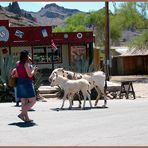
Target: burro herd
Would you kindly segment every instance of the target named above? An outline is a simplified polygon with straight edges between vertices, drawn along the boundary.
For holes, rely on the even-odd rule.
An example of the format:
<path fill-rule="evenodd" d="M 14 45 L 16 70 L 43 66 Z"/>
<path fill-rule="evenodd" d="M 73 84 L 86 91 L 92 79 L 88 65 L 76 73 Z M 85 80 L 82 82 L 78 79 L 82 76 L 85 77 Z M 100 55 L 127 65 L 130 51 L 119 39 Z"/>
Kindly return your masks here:
<path fill-rule="evenodd" d="M 98 95 L 97 95 L 94 106 L 97 106 L 97 104 L 100 98 L 103 97 L 104 99 L 104 103 L 103 107 L 106 107 L 107 102 L 107 98 L 105 88 L 105 81 L 106 77 L 104 72 L 102 71 L 98 71 L 90 73 L 80 74 L 82 73 L 77 73 L 70 71 L 68 71 L 62 68 L 58 68 L 54 69 L 49 77 L 49 81 L 51 86 L 59 86 L 64 92 L 64 94 L 62 98 L 63 100 L 62 104 L 61 109 L 63 109 L 65 101 L 67 98 L 69 101 L 69 109 L 73 108 L 72 107 L 74 96 L 77 92 L 77 94 L 83 96 L 84 100 L 82 109 L 85 109 L 86 100 L 88 97 L 89 101 L 90 107 L 92 107 L 91 98 L 91 89 L 95 88 L 95 91 L 96 89 Z M 81 103 L 81 101 L 80 100 L 79 103 L 79 107 Z"/>

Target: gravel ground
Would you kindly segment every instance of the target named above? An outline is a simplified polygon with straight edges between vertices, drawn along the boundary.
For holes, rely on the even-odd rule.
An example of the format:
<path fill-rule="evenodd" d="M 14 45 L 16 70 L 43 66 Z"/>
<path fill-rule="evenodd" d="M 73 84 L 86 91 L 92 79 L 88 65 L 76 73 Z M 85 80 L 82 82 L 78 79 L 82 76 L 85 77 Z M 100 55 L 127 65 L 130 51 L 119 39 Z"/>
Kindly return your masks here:
<path fill-rule="evenodd" d="M 110 80 L 111 81 L 120 83 L 122 81 L 133 81 L 133 86 L 136 96 L 136 98 L 140 98 L 145 99 L 143 98 L 148 98 L 148 75 L 137 75 L 135 76 L 112 76 Z"/>

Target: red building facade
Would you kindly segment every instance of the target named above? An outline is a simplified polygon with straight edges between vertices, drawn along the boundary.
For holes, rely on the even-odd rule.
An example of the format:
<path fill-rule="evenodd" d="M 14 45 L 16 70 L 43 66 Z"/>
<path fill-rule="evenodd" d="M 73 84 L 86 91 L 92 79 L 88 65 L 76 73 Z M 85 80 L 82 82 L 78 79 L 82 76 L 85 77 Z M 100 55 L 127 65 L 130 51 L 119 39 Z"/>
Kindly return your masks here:
<path fill-rule="evenodd" d="M 77 71 L 76 66 L 78 64 L 82 64 L 82 61 L 88 61 L 88 63 L 91 63 L 93 59 L 93 32 L 73 32 L 53 33 L 52 31 L 52 27 L 50 26 L 45 26 L 23 27 L 10 27 L 9 25 L 9 21 L 5 20 L 0 20 L 0 57 L 4 57 L 8 55 L 12 55 L 16 61 L 19 57 L 19 52 L 24 49 L 28 50 L 31 54 L 34 63 L 38 65 L 41 69 L 47 68 L 52 69 L 53 64 L 53 62 L 55 67 L 61 67 L 68 68 L 69 66 L 73 67 L 73 70 Z M 52 42 L 53 41 L 57 48 L 56 47 L 53 51 Z"/>

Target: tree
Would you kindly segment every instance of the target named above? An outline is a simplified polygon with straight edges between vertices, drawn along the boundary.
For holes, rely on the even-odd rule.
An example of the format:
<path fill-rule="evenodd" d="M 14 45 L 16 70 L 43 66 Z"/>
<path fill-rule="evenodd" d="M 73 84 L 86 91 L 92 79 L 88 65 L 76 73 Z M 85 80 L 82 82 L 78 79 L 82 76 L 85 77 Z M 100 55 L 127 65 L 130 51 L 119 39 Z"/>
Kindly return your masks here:
<path fill-rule="evenodd" d="M 58 26 L 54 28 L 53 31 L 54 32 L 64 32 L 63 29 L 63 27 L 59 26 Z"/>
<path fill-rule="evenodd" d="M 147 51 L 148 43 L 148 30 L 146 31 L 142 34 L 141 35 L 136 37 L 130 41 L 128 45 L 131 49 L 140 50 L 145 50 L 146 49 Z"/>
<path fill-rule="evenodd" d="M 146 18 L 148 17 L 148 11 L 147 13 L 148 7 L 148 3 L 146 2 L 138 2 L 137 5 L 138 9 L 140 9 L 140 12 L 143 17 Z"/>
<path fill-rule="evenodd" d="M 85 28 L 85 24 L 86 20 L 85 20 L 86 18 L 85 13 L 80 13 L 82 12 L 75 14 L 65 19 L 65 26 L 59 26 L 53 29 L 55 30 L 52 31 L 57 32 L 71 32 L 82 31 L 86 31 L 87 29 Z"/>
<path fill-rule="evenodd" d="M 122 35 L 123 29 L 122 23 L 121 22 L 123 21 L 121 17 L 117 15 L 110 15 L 110 31 L 111 43 L 112 45 L 116 45 L 119 44 L 119 41 Z"/>
<path fill-rule="evenodd" d="M 117 15 L 122 18 L 122 22 L 121 22 L 124 29 L 129 29 L 133 30 L 139 28 L 143 28 L 145 25 L 144 21 L 144 17 L 139 13 L 136 7 L 136 3 L 134 2 L 127 2 L 129 3 L 125 2 L 127 3 L 122 3 L 120 6 L 120 7 L 117 12 Z"/>
<path fill-rule="evenodd" d="M 0 10 L 2 10 L 2 6 L 0 4 Z"/>
<path fill-rule="evenodd" d="M 105 10 L 104 8 L 98 11 L 93 11 L 86 14 L 84 23 L 86 28 L 87 28 L 87 30 L 93 31 L 95 35 L 96 45 L 99 46 L 103 46 L 104 44 L 104 33 L 105 17 Z"/>
<path fill-rule="evenodd" d="M 118 45 L 123 32 L 128 29 L 133 30 L 133 31 L 138 28 L 146 28 L 148 25 L 148 21 L 145 17 L 145 13 L 144 13 L 146 10 L 144 5 L 140 3 L 128 2 L 124 2 L 117 8 L 116 9 L 116 13 L 114 14 L 111 13 L 111 11 L 109 12 L 110 18 L 110 34 L 111 44 L 114 45 Z M 85 12 L 78 13 L 69 17 L 65 20 L 65 26 L 55 28 L 54 31 L 58 32 L 59 31 L 63 31 L 61 32 L 68 31 L 66 32 L 81 31 L 93 31 L 95 35 L 96 41 L 96 45 L 99 46 L 103 46 L 104 44 L 104 37 L 105 15 L 105 8 L 103 8 L 97 11 L 92 11 L 88 13 L 83 13 Z M 139 6 L 142 10 L 140 11 L 138 10 Z"/>
<path fill-rule="evenodd" d="M 116 2 L 112 2 L 114 9 L 114 14 L 116 14 L 117 10 Z"/>

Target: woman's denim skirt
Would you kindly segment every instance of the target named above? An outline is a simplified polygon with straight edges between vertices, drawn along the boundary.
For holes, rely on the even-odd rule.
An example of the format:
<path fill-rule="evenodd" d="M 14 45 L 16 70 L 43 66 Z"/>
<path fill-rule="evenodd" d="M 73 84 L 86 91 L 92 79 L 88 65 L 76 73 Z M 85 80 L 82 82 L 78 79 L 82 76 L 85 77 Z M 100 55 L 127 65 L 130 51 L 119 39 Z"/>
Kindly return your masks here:
<path fill-rule="evenodd" d="M 21 99 L 22 98 L 31 98 L 36 96 L 35 89 L 34 88 L 33 81 L 29 79 L 25 78 L 18 78 L 17 83 L 17 97 Z"/>

